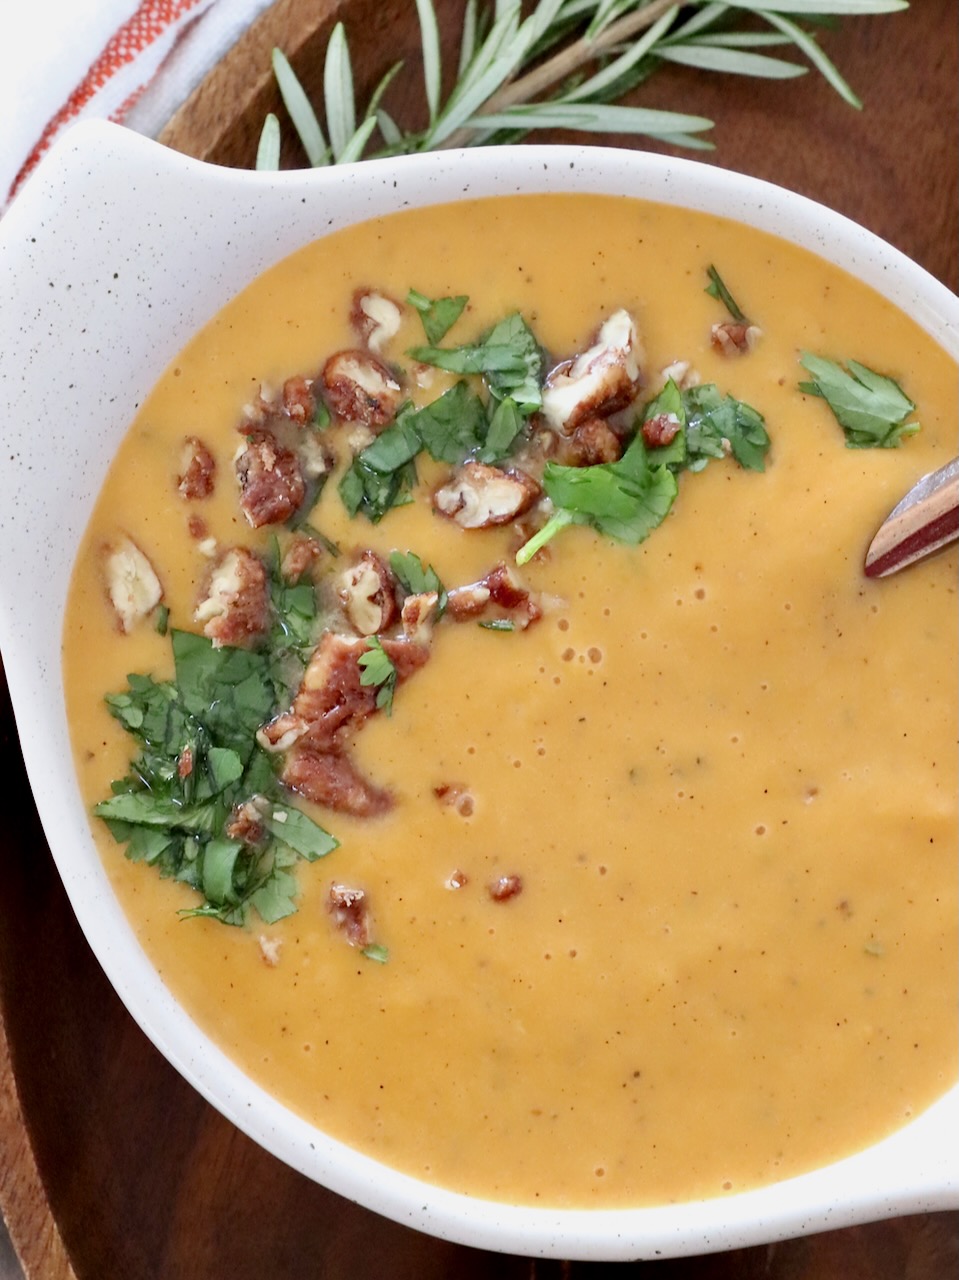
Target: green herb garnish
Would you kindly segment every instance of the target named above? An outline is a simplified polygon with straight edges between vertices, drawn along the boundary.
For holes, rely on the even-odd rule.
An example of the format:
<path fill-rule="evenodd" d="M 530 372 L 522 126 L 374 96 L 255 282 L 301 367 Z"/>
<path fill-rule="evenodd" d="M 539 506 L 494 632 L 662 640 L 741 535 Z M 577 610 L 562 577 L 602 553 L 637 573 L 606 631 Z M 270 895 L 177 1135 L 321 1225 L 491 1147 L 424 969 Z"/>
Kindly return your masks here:
<path fill-rule="evenodd" d="M 468 302 L 468 296 L 462 295 L 431 300 L 417 290 L 410 288 L 406 301 L 419 312 L 428 343 L 434 345 L 440 342 L 462 313 Z"/>
<path fill-rule="evenodd" d="M 483 402 L 470 388 L 466 382 L 460 381 L 442 395 L 415 413 L 413 419 L 423 445 L 435 460 L 455 464 L 480 447 L 485 439 L 487 426 L 486 408 Z"/>
<path fill-rule="evenodd" d="M 734 6 L 704 0 L 681 5 L 672 0 L 540 0 L 522 7 L 518 0 L 472 1 L 464 9 L 454 68 L 443 65 L 440 23 L 433 0 L 415 0 L 420 27 L 422 81 L 421 126 L 403 129 L 382 106 L 383 94 L 403 65 L 396 62 L 382 78 L 363 107 L 358 100 L 344 23 L 334 25 L 323 58 L 323 98 L 329 139 L 283 52 L 273 49 L 273 71 L 284 103 L 310 166 L 356 161 L 365 155 L 392 155 L 518 140 L 535 129 L 552 128 L 649 136 L 675 146 L 697 149 L 712 148 L 701 136 L 713 123 L 702 116 L 614 103 L 669 63 L 690 67 L 702 74 L 727 74 L 789 81 L 814 66 L 847 103 L 858 109 L 863 104 L 816 40 L 826 14 L 883 14 L 906 8 L 908 0 L 738 0 Z M 265 121 L 257 155 L 257 168 L 280 167 L 279 124 L 272 112 Z M 803 61 L 772 55 L 771 48 L 789 46 Z M 774 30 L 755 30 L 757 21 Z"/>
<path fill-rule="evenodd" d="M 483 376 L 494 400 L 513 399 L 521 413 L 527 415 L 539 409 L 542 403 L 541 380 L 543 361 L 542 354 L 535 336 L 519 313 L 514 313 L 499 322 L 478 342 L 451 348 L 429 346 L 413 348 L 408 354 L 415 360 L 458 374 Z"/>
<path fill-rule="evenodd" d="M 113 784 L 113 796 L 94 807 L 94 813 L 105 821 L 117 841 L 127 844 L 126 857 L 156 866 L 162 875 L 185 882 L 203 896 L 203 904 L 182 914 L 213 917 L 235 926 L 244 923 L 252 906 L 267 923 L 296 911 L 296 883 L 291 868 L 300 857 L 311 861 L 337 848 L 337 841 L 307 816 L 283 803 L 270 760 L 257 744 L 255 734 L 275 708 L 270 656 L 245 650 L 214 647 L 207 638 L 175 630 L 171 632 L 176 678 L 160 683 L 145 675 L 129 675 L 127 691 L 106 697 L 108 709 L 140 746 L 129 776 Z M 250 844 L 228 837 L 225 828 L 236 807 L 248 801 L 255 805 L 267 838 Z"/>
<path fill-rule="evenodd" d="M 308 580 L 291 583 L 284 578 L 281 569 L 282 560 L 278 542 L 274 538 L 269 562 L 272 623 L 268 638 L 267 649 L 275 705 L 288 705 L 297 689 L 316 642 L 319 625 L 315 589 L 312 581 Z"/>
<path fill-rule="evenodd" d="M 392 551 L 390 555 L 389 562 L 391 570 L 406 592 L 415 595 L 433 592 L 437 593 L 437 617 L 441 616 L 446 607 L 448 595 L 438 575 L 432 566 L 425 567 L 419 557 L 413 552 Z"/>
<path fill-rule="evenodd" d="M 577 467 L 547 463 L 543 479 L 544 490 L 556 508 L 555 514 L 520 550 L 516 557 L 517 563 L 523 565 L 559 531 L 571 524 L 588 524 L 598 531 L 619 541 L 638 545 L 663 520 L 671 507 L 677 492 L 676 476 L 664 465 L 650 466 L 641 434 L 637 434 L 621 459 L 614 463 Z"/>
<path fill-rule="evenodd" d="M 619 541 L 637 545 L 668 515 L 677 492 L 676 472 L 701 470 L 711 458 L 723 458 L 729 451 L 744 469 L 763 471 L 770 441 L 761 415 L 749 405 L 723 394 L 712 383 L 681 391 L 670 379 L 656 398 L 645 407 L 642 422 L 664 413 L 678 422 L 678 431 L 668 445 L 646 448 L 640 429 L 619 462 L 577 468 L 547 462 L 542 485 L 557 511 L 520 550 L 515 558 L 519 565 L 527 563 L 538 550 L 569 524 L 588 524 L 600 532 Z"/>
<path fill-rule="evenodd" d="M 850 359 L 844 369 L 838 362 L 803 351 L 799 362 L 812 376 L 812 381 L 799 383 L 799 389 L 805 393 L 824 398 L 842 429 L 849 448 L 898 447 L 903 440 L 920 429 L 920 423 L 905 421 L 916 407 L 896 382 Z"/>
<path fill-rule="evenodd" d="M 720 276 L 715 266 L 710 265 L 707 271 L 710 283 L 705 290 L 709 295 L 721 301 L 734 321 L 747 323 L 747 317 L 735 300 Z"/>
<path fill-rule="evenodd" d="M 401 463 L 394 470 L 380 470 L 369 465 L 364 456 L 365 451 L 358 455 L 341 479 L 338 487 L 343 504 L 351 517 L 361 513 L 373 523 L 378 523 L 388 511 L 394 507 L 409 504 L 412 500 L 412 492 L 417 480 L 416 469 L 412 462 Z"/>
<path fill-rule="evenodd" d="M 770 441 L 762 415 L 750 406 L 730 396 L 724 396 L 713 383 L 690 387 L 682 393 L 686 417 L 686 442 L 688 453 L 687 467 L 691 470 L 700 470 L 710 458 L 721 458 L 728 451 L 743 468 L 763 472 Z"/>
<path fill-rule="evenodd" d="M 378 637 L 374 636 L 368 638 L 369 648 L 357 659 L 362 670 L 360 681 L 361 685 L 378 687 L 376 698 L 376 707 L 391 715 L 394 694 L 397 681 L 397 671 Z"/>
<path fill-rule="evenodd" d="M 387 947 L 381 944 L 374 943 L 368 945 L 361 950 L 361 954 L 366 958 L 378 963 L 383 964 L 387 963 L 389 959 L 389 951 Z"/>

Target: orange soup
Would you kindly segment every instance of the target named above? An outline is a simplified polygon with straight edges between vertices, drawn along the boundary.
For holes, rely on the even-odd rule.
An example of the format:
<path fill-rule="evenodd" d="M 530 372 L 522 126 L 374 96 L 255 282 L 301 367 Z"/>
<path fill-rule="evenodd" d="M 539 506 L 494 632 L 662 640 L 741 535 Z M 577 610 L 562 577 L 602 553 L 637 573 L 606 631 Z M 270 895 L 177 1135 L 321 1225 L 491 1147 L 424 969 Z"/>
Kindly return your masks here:
<path fill-rule="evenodd" d="M 159 876 L 164 835 L 145 834 L 136 863 L 123 856 L 130 828 L 91 819 L 116 892 L 162 977 L 200 1026 L 257 1082 L 326 1132 L 396 1168 L 453 1190 L 513 1203 L 616 1208 L 731 1194 L 820 1166 L 879 1140 L 939 1097 L 957 1078 L 957 619 L 954 551 L 882 582 L 863 577 L 864 546 L 900 493 L 955 452 L 957 368 L 912 320 L 842 272 L 785 243 L 720 219 L 622 199 L 566 196 L 481 201 L 394 215 L 324 238 L 265 273 L 193 339 L 146 400 L 114 461 L 76 563 L 64 640 L 66 684 L 79 780 L 92 812 L 140 749 L 103 699 L 125 691 L 128 672 L 173 680 L 172 634 L 185 633 L 253 662 L 276 637 L 278 599 L 297 584 L 319 605 L 277 682 L 259 741 L 281 791 L 228 820 L 220 869 Z M 893 448 L 849 448 L 827 399 L 800 390 L 802 352 L 879 371 L 913 400 L 920 429 Z M 339 842 L 313 860 L 288 856 L 263 910 L 237 907 L 231 860 L 276 839 L 301 810 Z M 508 366 L 489 333 L 515 315 L 531 335 L 505 391 L 494 375 L 438 368 L 423 347 Z M 259 496 L 308 439 L 302 485 L 262 523 Z M 334 636 L 354 701 L 344 717 L 311 645 Z M 366 449 L 402 443 L 398 414 L 417 474 L 358 467 Z M 191 786 L 206 739 L 180 743 L 170 786 Z M 202 759 L 229 799 L 236 761 L 223 746 Z M 252 613 L 229 612 L 248 570 L 262 592 Z M 553 518 L 555 536 L 518 568 L 517 552 Z M 454 414 L 413 417 L 462 383 Z M 207 891 L 234 921 L 192 917 Z M 391 483 L 400 503 L 363 514 Z M 210 833 L 196 828 L 185 839 L 193 857 Z M 712 265 L 732 298 L 706 290 Z"/>

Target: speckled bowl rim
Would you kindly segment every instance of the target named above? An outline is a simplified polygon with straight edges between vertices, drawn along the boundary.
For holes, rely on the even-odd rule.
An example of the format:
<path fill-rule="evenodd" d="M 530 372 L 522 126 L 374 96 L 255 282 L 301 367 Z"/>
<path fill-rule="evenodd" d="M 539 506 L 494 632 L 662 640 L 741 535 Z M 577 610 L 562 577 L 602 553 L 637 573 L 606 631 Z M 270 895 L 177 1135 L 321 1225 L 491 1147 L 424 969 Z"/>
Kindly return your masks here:
<path fill-rule="evenodd" d="M 305 1123 L 245 1076 L 190 1020 L 160 980 L 119 907 L 93 842 L 72 766 L 60 665 L 64 605 L 73 556 L 112 453 L 143 397 L 188 338 L 261 271 L 321 234 L 392 210 L 485 195 L 557 191 L 601 192 L 683 205 L 741 220 L 804 246 L 886 294 L 959 359 L 959 299 L 892 247 L 837 214 L 790 192 L 720 169 L 629 150 L 536 146 L 444 153 L 330 169 L 266 175 L 203 166 L 111 124 L 78 124 L 51 152 L 0 223 L 0 382 L 7 400 L 0 474 L 0 643 L 28 771 L 47 839 L 82 929 L 112 984 L 147 1036 L 198 1091 L 250 1137 L 303 1174 L 396 1221 L 462 1244 L 536 1256 L 614 1260 L 706 1253 L 899 1214 L 959 1207 L 959 1085 L 892 1138 L 835 1165 L 758 1190 L 700 1202 L 630 1210 L 573 1210 L 515 1207 L 448 1192 L 380 1165 Z M 50 413 L 51 387 L 61 409 Z"/>

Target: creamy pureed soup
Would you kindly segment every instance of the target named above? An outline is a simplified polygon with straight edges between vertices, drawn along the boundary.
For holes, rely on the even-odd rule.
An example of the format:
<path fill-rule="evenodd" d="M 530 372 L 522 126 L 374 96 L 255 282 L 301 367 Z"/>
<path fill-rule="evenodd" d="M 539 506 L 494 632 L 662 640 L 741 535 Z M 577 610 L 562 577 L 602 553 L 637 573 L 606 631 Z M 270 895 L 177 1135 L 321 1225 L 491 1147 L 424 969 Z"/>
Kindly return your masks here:
<path fill-rule="evenodd" d="M 171 628 L 201 632 L 195 613 L 224 550 L 244 546 L 265 557 L 294 537 L 283 523 L 251 528 L 239 506 L 235 459 L 262 395 L 299 375 L 314 378 L 332 353 L 358 347 L 354 295 L 365 288 L 401 303 L 402 325 L 379 355 L 419 404 L 457 380 L 417 366 L 406 353 L 426 340 L 409 289 L 431 299 L 468 294 L 469 304 L 440 345 L 470 342 L 513 311 L 523 314 L 553 363 L 588 350 L 604 320 L 625 309 L 642 338 L 640 412 L 676 360 L 762 414 L 772 442 L 762 473 L 723 457 L 680 477 L 674 509 L 640 546 L 626 545 L 581 525 L 565 529 L 516 573 L 541 617 L 509 630 L 443 618 L 432 627 L 427 659 L 349 739 L 350 767 L 393 799 L 386 811 L 363 817 L 302 803 L 340 845 L 318 861 L 297 863 L 297 912 L 268 925 L 252 910 L 244 927 L 179 915 L 202 900 L 195 890 L 130 861 L 99 818 L 93 827 L 115 889 L 163 978 L 193 1017 L 249 1075 L 326 1132 L 406 1172 L 467 1194 L 536 1205 L 626 1207 L 729 1194 L 799 1173 L 860 1149 L 904 1124 L 957 1079 L 956 857 L 957 618 L 954 551 L 884 582 L 863 578 L 863 549 L 907 485 L 955 452 L 956 366 L 905 316 L 843 273 L 775 239 L 711 217 L 614 198 L 537 197 L 459 204 L 377 220 L 319 241 L 263 275 L 188 345 L 149 396 L 116 456 L 77 561 L 63 640 L 68 706 L 82 791 L 92 809 L 128 771 L 137 747 L 103 703 L 133 672 L 172 677 L 171 641 L 154 610 L 124 631 L 107 592 L 105 557 L 129 538 L 157 571 Z M 455 466 L 421 459 L 413 499 L 376 523 L 348 516 L 336 484 L 357 438 L 335 416 L 318 436 L 333 442 L 339 461 L 308 520 L 341 554 L 324 549 L 307 572 L 331 580 L 364 551 L 414 551 L 449 590 L 511 565 L 522 539 L 513 526 L 465 529 L 433 504 Z M 849 449 L 825 400 L 799 392 L 801 350 L 862 363 L 897 380 L 914 402 L 922 429 L 894 449 Z M 704 286 L 712 263 L 762 333 L 745 354 L 716 350 L 711 326 L 730 317 Z M 212 494 L 188 500 L 179 489 L 185 436 L 201 440 L 217 466 Z M 350 903 L 331 911 L 331 885 L 363 890 L 369 936 L 352 937 Z"/>

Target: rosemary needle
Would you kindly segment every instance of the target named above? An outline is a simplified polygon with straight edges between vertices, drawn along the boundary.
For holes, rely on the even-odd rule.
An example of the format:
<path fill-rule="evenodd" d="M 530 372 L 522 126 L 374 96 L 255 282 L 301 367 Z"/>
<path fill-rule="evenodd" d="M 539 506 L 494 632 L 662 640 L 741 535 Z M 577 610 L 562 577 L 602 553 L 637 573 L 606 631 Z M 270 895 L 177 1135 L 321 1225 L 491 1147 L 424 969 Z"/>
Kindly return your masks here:
<path fill-rule="evenodd" d="M 362 112 L 357 101 L 345 26 L 338 22 L 330 35 L 325 58 L 323 96 L 326 135 L 314 108 L 281 50 L 273 50 L 273 68 L 289 118 L 311 166 L 381 156 L 516 141 L 537 129 L 560 127 L 576 131 L 620 133 L 651 138 L 674 146 L 703 149 L 712 145 L 704 136 L 714 124 L 700 115 L 659 110 L 653 105 L 622 105 L 618 100 L 653 76 L 664 63 L 677 63 L 706 73 L 788 80 L 814 69 L 853 107 L 861 108 L 860 99 L 818 43 L 817 34 L 837 18 L 892 13 L 908 7 L 907 0 L 695 0 L 681 5 L 674 0 L 537 0 L 525 17 L 519 0 L 467 0 L 458 45 L 455 79 L 443 98 L 444 73 L 435 0 L 415 0 L 420 29 L 424 99 L 429 123 L 420 130 L 405 129 L 382 105 L 381 99 L 402 65 L 390 67 Z M 279 167 L 279 126 L 271 115 L 265 123 L 257 153 L 256 168 Z"/>

